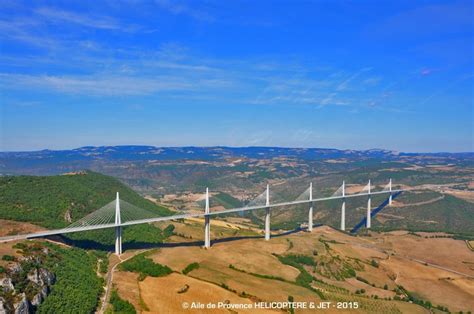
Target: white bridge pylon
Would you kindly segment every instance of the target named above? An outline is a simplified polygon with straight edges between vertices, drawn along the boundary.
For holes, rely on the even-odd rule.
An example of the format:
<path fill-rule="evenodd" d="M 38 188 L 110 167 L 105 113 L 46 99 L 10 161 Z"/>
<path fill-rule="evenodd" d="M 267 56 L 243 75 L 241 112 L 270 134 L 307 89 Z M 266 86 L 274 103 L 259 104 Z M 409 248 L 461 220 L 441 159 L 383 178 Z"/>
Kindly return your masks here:
<path fill-rule="evenodd" d="M 328 197 L 314 198 L 312 182 L 309 187 L 293 201 L 270 203 L 270 188 L 268 184 L 265 191 L 244 207 L 214 211 L 210 212 L 209 195 L 209 189 L 206 189 L 205 204 L 204 212 L 179 214 L 168 216 L 164 216 L 138 207 L 120 199 L 118 191 L 115 200 L 111 202 L 62 229 L 44 231 L 28 234 L 23 234 L 4 237 L 0 237 L 0 242 L 4 242 L 25 239 L 29 239 L 54 235 L 111 228 L 115 228 L 115 253 L 118 255 L 122 254 L 122 239 L 123 227 L 133 225 L 182 219 L 204 217 L 205 223 L 204 248 L 211 248 L 211 239 L 210 228 L 211 216 L 236 213 L 260 209 L 265 209 L 264 228 L 265 240 L 270 240 L 271 208 L 308 204 L 308 231 L 313 231 L 313 209 L 316 202 L 341 199 L 342 203 L 341 212 L 341 230 L 345 231 L 345 214 L 346 208 L 345 203 L 347 198 L 368 196 L 366 228 L 371 228 L 371 195 L 389 194 L 389 205 L 391 205 L 393 194 L 404 190 L 399 189 L 393 190 L 391 178 L 388 184 L 380 191 L 373 191 L 370 181 L 361 192 L 354 194 L 346 194 L 346 185 L 344 181 L 341 186 L 333 195 Z"/>
<path fill-rule="evenodd" d="M 119 192 L 117 192 L 116 199 L 115 223 L 116 227 L 115 228 L 115 252 L 118 256 L 122 254 L 122 233 L 121 220 L 120 205 Z"/>

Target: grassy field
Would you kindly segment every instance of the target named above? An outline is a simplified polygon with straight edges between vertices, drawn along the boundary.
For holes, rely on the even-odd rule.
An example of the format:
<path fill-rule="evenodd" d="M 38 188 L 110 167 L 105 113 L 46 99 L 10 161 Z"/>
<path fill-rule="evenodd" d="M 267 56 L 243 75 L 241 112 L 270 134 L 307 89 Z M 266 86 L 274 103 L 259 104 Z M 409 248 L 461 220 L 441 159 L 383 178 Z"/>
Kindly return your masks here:
<path fill-rule="evenodd" d="M 293 299 L 318 302 L 322 300 L 359 302 L 363 313 L 425 313 L 426 308 L 406 302 L 410 298 L 414 298 L 426 307 L 429 300 L 432 307 L 446 307 L 453 311 L 466 310 L 473 306 L 473 282 L 461 275 L 417 262 L 410 259 L 424 259 L 428 262 L 456 271 L 474 275 L 472 254 L 463 241 L 446 238 L 431 238 L 431 234 L 413 235 L 406 232 L 374 233 L 369 237 L 354 237 L 326 227 L 318 227 L 312 233 L 302 232 L 280 237 L 273 237 L 268 243 L 262 239 L 244 239 L 230 242 L 216 243 L 208 250 L 195 246 L 181 246 L 163 249 L 149 256 L 155 262 L 169 267 L 177 273 L 158 278 L 148 278 L 137 283 L 137 277 L 127 276 L 127 285 L 136 284 L 133 295 L 129 292 L 119 290 L 121 296 L 135 305 L 145 304 L 150 311 L 161 308 L 180 313 L 180 302 L 202 297 L 198 290 L 212 291 L 214 297 L 206 292 L 201 299 L 207 302 L 226 296 L 229 300 L 237 298 L 265 301 L 284 301 L 291 295 Z M 197 222 L 176 227 L 185 235 L 188 230 L 193 234 Z M 191 264 L 200 264 L 184 275 L 180 272 Z M 152 297 L 147 291 L 158 290 L 163 292 Z M 450 298 L 441 296 L 438 291 L 444 291 Z M 426 254 L 436 250 L 437 254 Z"/>

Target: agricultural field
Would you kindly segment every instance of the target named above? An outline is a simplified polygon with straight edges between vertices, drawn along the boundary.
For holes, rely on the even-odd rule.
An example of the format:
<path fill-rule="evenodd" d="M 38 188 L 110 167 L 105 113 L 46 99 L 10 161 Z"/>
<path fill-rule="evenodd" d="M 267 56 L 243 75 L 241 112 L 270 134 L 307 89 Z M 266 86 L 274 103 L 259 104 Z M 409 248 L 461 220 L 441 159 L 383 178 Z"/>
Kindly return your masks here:
<path fill-rule="evenodd" d="M 162 308 L 170 312 L 175 311 L 180 312 L 181 303 L 195 299 L 208 301 L 207 292 L 214 294 L 213 300 L 227 300 L 232 303 L 242 303 L 256 300 L 265 301 L 284 301 L 291 295 L 294 299 L 318 302 L 323 300 L 360 302 L 361 312 L 406 313 L 425 313 L 428 308 L 455 311 L 466 311 L 474 307 L 474 256 L 465 243 L 442 234 L 397 232 L 383 233 L 371 232 L 369 236 L 351 236 L 326 226 L 320 226 L 309 233 L 304 231 L 282 236 L 275 235 L 269 242 L 251 237 L 232 241 L 215 243 L 207 250 L 198 245 L 190 245 L 180 237 L 169 238 L 175 245 L 161 248 L 146 256 L 156 264 L 169 267 L 174 273 L 165 276 L 139 278 L 137 273 L 119 272 L 116 277 L 121 297 L 143 310 L 152 312 Z M 177 228 L 185 237 L 188 224 Z M 190 235 L 195 233 L 193 226 L 198 222 L 193 221 L 189 226 Z M 149 295 L 150 288 L 162 293 Z M 194 294 L 205 287 L 206 294 Z M 191 263 L 195 265 L 189 271 L 183 272 Z M 427 252 L 434 251 L 438 253 L 427 256 Z"/>

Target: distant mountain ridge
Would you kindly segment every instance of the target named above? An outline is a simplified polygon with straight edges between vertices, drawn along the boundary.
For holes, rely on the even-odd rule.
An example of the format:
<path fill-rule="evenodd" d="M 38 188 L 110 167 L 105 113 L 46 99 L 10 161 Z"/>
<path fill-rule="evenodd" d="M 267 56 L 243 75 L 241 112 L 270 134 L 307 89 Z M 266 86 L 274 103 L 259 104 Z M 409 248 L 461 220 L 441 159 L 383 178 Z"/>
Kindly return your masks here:
<path fill-rule="evenodd" d="M 147 159 L 151 157 L 161 160 L 168 159 L 217 159 L 227 157 L 265 158 L 280 157 L 294 157 L 304 159 L 338 158 L 355 156 L 362 157 L 383 157 L 424 155 L 431 156 L 474 156 L 474 152 L 454 153 L 445 152 L 437 153 L 406 153 L 383 149 L 354 150 L 350 149 L 316 148 L 265 147 L 260 146 L 238 147 L 217 146 L 203 147 L 194 146 L 172 147 L 143 146 L 137 145 L 121 145 L 119 146 L 86 146 L 69 150 L 47 150 L 16 152 L 0 152 L 0 158 L 22 158 L 26 159 L 43 158 L 77 158 L 92 159 L 104 157 L 124 159 L 135 159 L 140 160 Z"/>
<path fill-rule="evenodd" d="M 227 147 L 223 146 L 207 147 L 196 147 L 192 146 L 180 147 L 164 147 L 129 145 L 121 146 L 87 146 L 70 150 L 46 150 L 26 152 L 0 152 L 0 174 L 54 174 L 81 169 L 87 169 L 98 163 L 121 161 L 148 161 L 157 160 L 161 161 L 172 160 L 194 160 L 213 161 L 231 158 L 268 159 L 277 158 L 292 158 L 304 160 L 346 159 L 371 159 L 394 160 L 405 157 L 424 156 L 430 156 L 448 158 L 474 158 L 474 152 L 460 153 L 403 153 L 382 149 L 356 150 L 344 150 L 325 148 L 295 148 L 273 147 Z"/>

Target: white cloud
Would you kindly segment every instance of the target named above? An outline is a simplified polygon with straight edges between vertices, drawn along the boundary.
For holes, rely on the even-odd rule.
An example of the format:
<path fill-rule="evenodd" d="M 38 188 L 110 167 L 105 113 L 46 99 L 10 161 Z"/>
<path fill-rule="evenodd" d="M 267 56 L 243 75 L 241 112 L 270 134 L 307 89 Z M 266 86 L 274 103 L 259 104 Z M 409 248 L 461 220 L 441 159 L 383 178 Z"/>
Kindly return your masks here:
<path fill-rule="evenodd" d="M 91 17 L 86 15 L 81 14 L 49 7 L 43 7 L 35 10 L 35 13 L 45 18 L 49 21 L 61 21 L 75 24 L 87 27 L 100 29 L 113 30 L 122 29 L 122 27 L 118 21 L 110 17 L 104 16 L 95 16 Z"/>
<path fill-rule="evenodd" d="M 21 89 L 26 86 L 30 88 L 50 90 L 69 94 L 102 95 L 106 96 L 129 95 L 146 95 L 165 91 L 188 90 L 195 90 L 199 86 L 191 82 L 179 81 L 173 77 L 162 77 L 148 78 L 116 76 L 115 75 L 107 76 L 105 75 L 93 77 L 85 76 L 61 76 L 39 75 L 26 75 L 1 73 L 0 80 L 3 86 L 7 86 L 11 89 Z"/>

